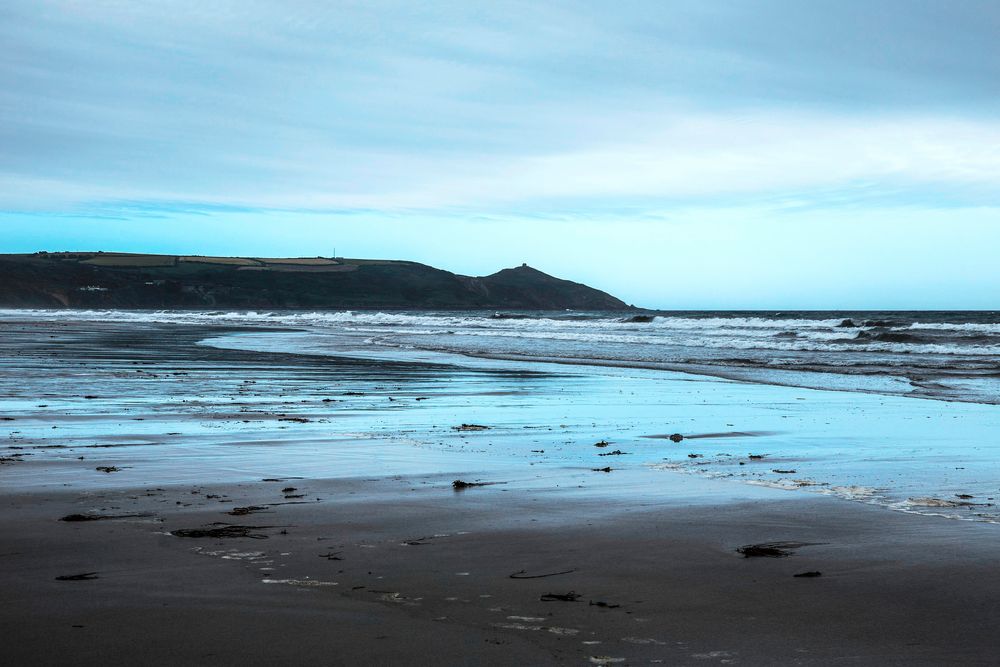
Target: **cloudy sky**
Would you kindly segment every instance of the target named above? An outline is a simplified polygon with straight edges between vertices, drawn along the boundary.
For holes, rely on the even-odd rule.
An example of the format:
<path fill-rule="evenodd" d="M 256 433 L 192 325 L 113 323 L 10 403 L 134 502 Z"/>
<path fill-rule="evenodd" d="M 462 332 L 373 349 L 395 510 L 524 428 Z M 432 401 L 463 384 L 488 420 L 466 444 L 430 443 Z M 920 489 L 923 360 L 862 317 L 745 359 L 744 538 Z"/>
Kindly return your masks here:
<path fill-rule="evenodd" d="M 994 0 L 700 0 L 353 2 L 226 0 L 3 0 L 0 11 L 0 252 L 75 249 L 250 255 L 337 255 L 413 259 L 463 273 L 482 275 L 521 262 L 611 291 L 632 303 L 672 308 L 1000 308 L 1000 5 Z"/>

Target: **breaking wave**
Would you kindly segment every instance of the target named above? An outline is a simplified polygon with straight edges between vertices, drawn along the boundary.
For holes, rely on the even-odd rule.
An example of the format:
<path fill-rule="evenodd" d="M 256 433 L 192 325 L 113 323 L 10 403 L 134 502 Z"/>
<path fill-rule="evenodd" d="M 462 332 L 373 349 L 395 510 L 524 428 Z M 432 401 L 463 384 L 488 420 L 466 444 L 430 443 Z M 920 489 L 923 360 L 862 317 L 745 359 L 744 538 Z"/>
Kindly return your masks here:
<path fill-rule="evenodd" d="M 124 311 L 1 310 L 0 318 L 62 319 L 305 329 L 332 336 L 351 336 L 370 344 L 486 356 L 629 365 L 662 365 L 752 369 L 820 374 L 889 375 L 902 378 L 919 392 L 961 400 L 1000 402 L 1000 314 L 987 312 L 933 313 L 922 312 L 808 313 L 651 312 L 636 314 L 588 312 L 483 312 L 267 311 Z M 772 374 L 759 376 L 762 381 L 781 382 Z"/>

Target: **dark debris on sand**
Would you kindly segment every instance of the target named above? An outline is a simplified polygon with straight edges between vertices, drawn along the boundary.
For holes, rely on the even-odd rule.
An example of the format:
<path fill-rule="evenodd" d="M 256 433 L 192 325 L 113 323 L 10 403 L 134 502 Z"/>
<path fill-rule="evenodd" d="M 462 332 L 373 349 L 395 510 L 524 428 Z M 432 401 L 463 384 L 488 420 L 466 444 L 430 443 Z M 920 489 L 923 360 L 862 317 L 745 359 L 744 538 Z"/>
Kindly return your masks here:
<path fill-rule="evenodd" d="M 548 593 L 540 595 L 540 601 L 553 601 L 574 602 L 583 596 L 572 591 L 569 592 L 564 594 L 552 593 Z"/>
<path fill-rule="evenodd" d="M 491 427 L 488 426 L 475 424 L 468 424 L 464 423 L 458 426 L 453 426 L 452 429 L 458 431 L 480 431 L 487 430 Z"/>
<path fill-rule="evenodd" d="M 496 484 L 496 482 L 468 482 L 461 480 L 453 480 L 452 486 L 454 490 L 463 490 L 468 488 L 486 486 L 493 484 Z"/>
<path fill-rule="evenodd" d="M 63 575 L 55 577 L 55 580 L 60 581 L 85 581 L 98 579 L 97 572 L 89 572 L 87 573 L 83 573 L 71 575 Z"/>
<path fill-rule="evenodd" d="M 130 518 L 141 518 L 153 516 L 152 514 L 146 513 L 119 514 L 115 515 L 80 514 L 65 515 L 58 520 L 68 522 L 81 522 Z"/>
<path fill-rule="evenodd" d="M 793 577 L 798 578 L 814 578 L 822 576 L 822 573 L 818 571 L 808 571 L 800 573 L 794 574 Z"/>
<path fill-rule="evenodd" d="M 235 507 L 226 514 L 236 516 L 241 516 L 269 509 L 265 506 L 258 506 L 250 505 L 252 506 L 239 507 Z"/>
<path fill-rule="evenodd" d="M 562 571 L 539 574 L 528 574 L 524 569 L 509 575 L 509 579 L 534 579 L 551 577 L 576 572 L 576 568 Z"/>
<path fill-rule="evenodd" d="M 793 554 L 794 550 L 805 546 L 809 546 L 813 543 L 789 542 L 773 542 L 769 543 L 764 543 L 744 545 L 735 550 L 746 558 L 761 557 L 780 558 L 789 556 Z"/>
<path fill-rule="evenodd" d="M 269 526 L 226 525 L 214 528 L 184 529 L 178 529 L 170 532 L 171 535 L 189 538 L 240 538 L 267 539 L 267 535 L 260 533 L 252 532 L 261 529 L 268 528 Z"/>
<path fill-rule="evenodd" d="M 619 608 L 620 606 L 619 604 L 609 603 L 604 601 L 598 600 L 596 601 L 592 600 L 589 602 L 589 606 L 594 606 L 611 609 Z"/>

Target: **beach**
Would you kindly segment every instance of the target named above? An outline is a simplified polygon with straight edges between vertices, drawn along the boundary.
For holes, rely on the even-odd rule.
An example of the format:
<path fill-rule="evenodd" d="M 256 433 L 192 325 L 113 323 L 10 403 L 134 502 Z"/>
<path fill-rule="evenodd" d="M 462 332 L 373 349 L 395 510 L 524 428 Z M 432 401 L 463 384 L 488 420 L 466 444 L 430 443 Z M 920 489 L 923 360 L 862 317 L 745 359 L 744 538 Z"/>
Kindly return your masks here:
<path fill-rule="evenodd" d="M 996 647 L 995 571 L 998 414 L 994 404 L 837 389 L 819 389 L 657 369 L 459 356 L 452 352 L 364 344 L 356 337 L 330 344 L 315 331 L 280 323 L 121 321 L 98 317 L 49 319 L 9 316 L 1 323 L 2 518 L 3 661 L 8 664 L 274 664 L 864 664 L 991 664 Z M 751 544 L 776 552 L 751 558 L 737 550 Z"/>

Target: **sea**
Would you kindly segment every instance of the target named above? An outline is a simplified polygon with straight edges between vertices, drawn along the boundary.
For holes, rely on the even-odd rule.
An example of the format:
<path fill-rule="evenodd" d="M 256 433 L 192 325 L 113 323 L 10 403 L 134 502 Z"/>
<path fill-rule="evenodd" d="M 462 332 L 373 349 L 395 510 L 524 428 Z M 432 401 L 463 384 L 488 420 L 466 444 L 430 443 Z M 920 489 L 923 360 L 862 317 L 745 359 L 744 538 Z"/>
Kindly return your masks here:
<path fill-rule="evenodd" d="M 758 383 L 994 404 L 1000 403 L 1000 311 L 660 311 L 624 314 L 619 312 L 423 311 L 130 311 L 0 310 L 0 318 L 19 318 L 207 324 L 241 327 L 281 327 L 306 331 L 295 343 L 322 352 L 378 356 L 396 349 L 483 358 L 656 369 L 693 373 Z"/>

